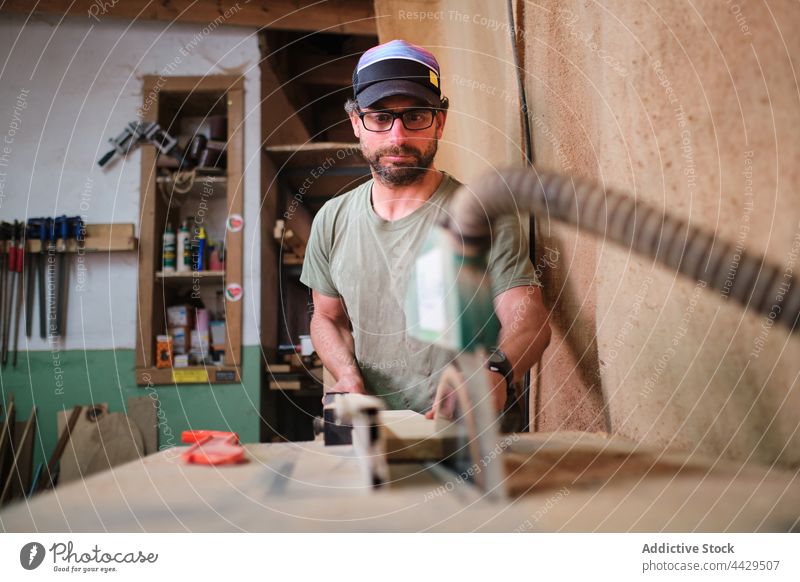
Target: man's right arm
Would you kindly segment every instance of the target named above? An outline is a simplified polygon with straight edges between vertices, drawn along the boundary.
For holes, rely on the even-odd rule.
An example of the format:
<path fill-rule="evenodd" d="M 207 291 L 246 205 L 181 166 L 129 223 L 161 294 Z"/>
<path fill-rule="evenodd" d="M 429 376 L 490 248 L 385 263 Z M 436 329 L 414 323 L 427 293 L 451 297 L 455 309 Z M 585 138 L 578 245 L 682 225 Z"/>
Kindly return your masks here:
<path fill-rule="evenodd" d="M 349 319 L 342 299 L 328 296 L 313 289 L 312 294 L 314 306 L 314 311 L 310 326 L 311 335 L 314 348 L 324 365 L 336 380 L 336 384 L 329 390 L 335 392 L 350 392 L 365 393 L 364 384 L 354 354 L 354 342 L 349 323 Z"/>

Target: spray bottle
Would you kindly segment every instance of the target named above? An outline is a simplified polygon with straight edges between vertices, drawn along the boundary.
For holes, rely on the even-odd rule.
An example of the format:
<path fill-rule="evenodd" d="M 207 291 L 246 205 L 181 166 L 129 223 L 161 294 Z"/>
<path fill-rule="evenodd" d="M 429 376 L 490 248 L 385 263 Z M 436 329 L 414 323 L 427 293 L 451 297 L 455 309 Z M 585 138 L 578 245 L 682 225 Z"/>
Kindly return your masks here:
<path fill-rule="evenodd" d="M 168 273 L 176 272 L 176 236 L 170 222 L 168 223 L 163 235 L 162 268 L 163 272 Z"/>
<path fill-rule="evenodd" d="M 177 236 L 177 272 L 187 272 L 191 271 L 190 237 L 187 222 L 183 221 Z"/>

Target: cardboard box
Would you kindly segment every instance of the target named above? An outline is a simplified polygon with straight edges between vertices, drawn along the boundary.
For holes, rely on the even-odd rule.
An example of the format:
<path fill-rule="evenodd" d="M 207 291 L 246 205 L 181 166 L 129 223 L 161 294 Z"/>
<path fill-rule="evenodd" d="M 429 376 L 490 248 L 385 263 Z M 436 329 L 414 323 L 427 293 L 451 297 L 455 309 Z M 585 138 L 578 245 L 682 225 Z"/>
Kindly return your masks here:
<path fill-rule="evenodd" d="M 185 327 L 194 328 L 194 309 L 186 304 L 167 307 L 167 321 L 169 327 Z"/>
<path fill-rule="evenodd" d="M 225 321 L 211 321 L 210 325 L 211 343 L 212 349 L 216 352 L 224 351 L 226 343 L 226 328 Z"/>
<path fill-rule="evenodd" d="M 208 355 L 209 349 L 209 336 L 208 332 L 200 332 L 196 330 L 191 330 L 191 348 L 189 353 L 203 358 Z"/>
<path fill-rule="evenodd" d="M 173 344 L 173 353 L 181 355 L 190 353 L 191 344 L 191 330 L 189 327 L 181 326 L 169 328 L 169 334 L 172 338 Z"/>

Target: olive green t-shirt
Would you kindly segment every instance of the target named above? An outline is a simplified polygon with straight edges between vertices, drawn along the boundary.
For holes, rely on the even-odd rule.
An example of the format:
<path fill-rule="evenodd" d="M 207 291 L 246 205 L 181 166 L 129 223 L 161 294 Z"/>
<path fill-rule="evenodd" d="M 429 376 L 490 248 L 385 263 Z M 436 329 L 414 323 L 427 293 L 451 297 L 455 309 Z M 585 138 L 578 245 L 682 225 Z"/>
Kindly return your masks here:
<path fill-rule="evenodd" d="M 315 217 L 303 264 L 301 282 L 323 295 L 342 298 L 352 325 L 356 359 L 368 392 L 382 398 L 389 409 L 411 409 L 421 413 L 431 407 L 440 372 L 453 360 L 453 354 L 444 348 L 424 344 L 408 336 L 404 306 L 408 280 L 419 250 L 460 183 L 445 173 L 440 186 L 423 206 L 403 218 L 392 221 L 384 220 L 374 211 L 371 201 L 373 179 L 326 203 Z M 494 297 L 509 288 L 539 284 L 529 257 L 529 247 L 518 216 L 503 216 L 493 224 L 493 240 L 488 263 Z"/>

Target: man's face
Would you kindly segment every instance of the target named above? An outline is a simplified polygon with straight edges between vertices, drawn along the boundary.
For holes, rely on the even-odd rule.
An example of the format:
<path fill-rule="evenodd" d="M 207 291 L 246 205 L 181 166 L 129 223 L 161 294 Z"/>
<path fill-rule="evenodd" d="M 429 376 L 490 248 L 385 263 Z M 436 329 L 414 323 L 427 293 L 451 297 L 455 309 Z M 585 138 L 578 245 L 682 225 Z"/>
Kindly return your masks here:
<path fill-rule="evenodd" d="M 350 116 L 355 136 L 359 139 L 362 153 L 381 182 L 391 186 L 405 186 L 417 182 L 432 165 L 437 149 L 438 141 L 442 135 L 446 116 L 445 112 L 436 112 L 431 128 L 417 130 L 409 130 L 405 128 L 400 118 L 395 119 L 391 129 L 383 132 L 368 131 L 355 111 Z M 430 106 L 420 101 L 406 96 L 394 96 L 380 100 L 363 112 L 390 110 L 388 111 L 399 112 L 409 109 Z"/>

